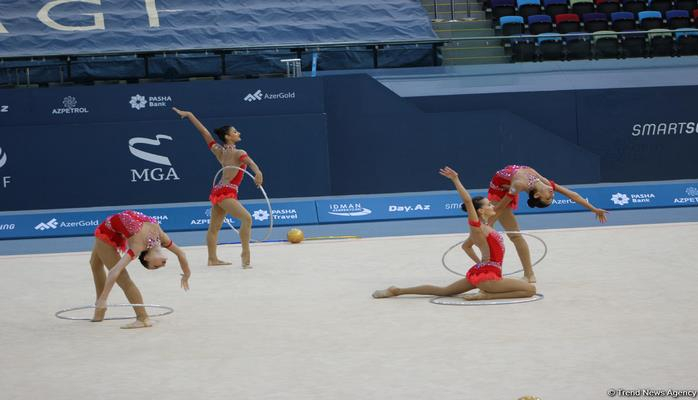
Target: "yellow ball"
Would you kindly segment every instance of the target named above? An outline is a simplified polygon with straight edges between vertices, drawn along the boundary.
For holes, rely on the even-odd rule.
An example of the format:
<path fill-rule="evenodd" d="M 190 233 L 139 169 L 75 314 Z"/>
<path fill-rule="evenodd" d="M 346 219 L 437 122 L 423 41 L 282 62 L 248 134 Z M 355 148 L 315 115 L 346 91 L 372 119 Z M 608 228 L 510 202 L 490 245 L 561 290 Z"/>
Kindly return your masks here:
<path fill-rule="evenodd" d="M 302 230 L 295 228 L 288 230 L 287 236 L 288 242 L 296 244 L 302 242 L 304 239 L 304 234 Z"/>

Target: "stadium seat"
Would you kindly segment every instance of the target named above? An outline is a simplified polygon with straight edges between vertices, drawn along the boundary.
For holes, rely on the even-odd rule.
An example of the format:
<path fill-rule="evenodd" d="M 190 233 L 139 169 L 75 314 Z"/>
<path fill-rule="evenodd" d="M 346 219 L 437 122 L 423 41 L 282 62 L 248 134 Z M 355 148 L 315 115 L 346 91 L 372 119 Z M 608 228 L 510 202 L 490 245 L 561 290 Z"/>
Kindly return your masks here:
<path fill-rule="evenodd" d="M 626 11 L 631 12 L 635 15 L 636 15 L 640 12 L 646 10 L 646 4 L 644 0 L 623 0 L 623 10 Z"/>
<path fill-rule="evenodd" d="M 678 29 L 675 33 L 675 38 L 677 53 L 679 55 L 698 55 L 698 29 L 690 28 L 684 28 Z"/>
<path fill-rule="evenodd" d="M 698 9 L 694 9 L 692 12 L 692 14 L 694 22 L 694 27 L 698 28 Z"/>
<path fill-rule="evenodd" d="M 638 14 L 639 26 L 641 30 L 646 30 L 659 29 L 663 28 L 663 21 L 662 14 L 657 11 L 643 11 Z"/>
<path fill-rule="evenodd" d="M 516 15 L 516 8 L 514 0 L 491 0 L 493 18 L 498 21 L 501 17 L 505 16 Z"/>
<path fill-rule="evenodd" d="M 591 33 L 604 30 L 608 30 L 608 23 L 606 14 L 600 13 L 589 13 L 583 15 L 582 19 L 584 23 L 584 27 L 586 31 Z"/>
<path fill-rule="evenodd" d="M 592 59 L 591 42 L 589 37 L 581 36 L 569 36 L 565 36 L 566 58 L 570 60 Z M 570 34 L 575 33 L 582 33 L 580 32 L 570 32 Z"/>
<path fill-rule="evenodd" d="M 542 61 L 549 60 L 562 60 L 564 57 L 564 48 L 562 38 L 558 33 L 542 33 L 536 38 L 538 43 L 540 58 Z"/>
<path fill-rule="evenodd" d="M 636 29 L 635 20 L 635 16 L 630 12 L 625 11 L 621 12 L 616 12 L 611 14 L 611 26 L 614 31 L 631 31 Z"/>
<path fill-rule="evenodd" d="M 548 15 L 543 14 L 539 15 L 532 15 L 528 17 L 528 24 L 529 32 L 533 35 L 537 35 L 543 33 L 548 33 L 553 31 L 552 18 Z"/>
<path fill-rule="evenodd" d="M 517 14 L 527 19 L 529 16 L 534 15 L 540 14 L 541 10 L 541 5 L 540 0 L 517 0 Z"/>
<path fill-rule="evenodd" d="M 618 58 L 620 54 L 620 48 L 617 33 L 612 31 L 597 31 L 592 39 L 594 50 L 594 58 Z"/>
<path fill-rule="evenodd" d="M 625 33 L 620 35 L 623 53 L 623 57 L 647 57 L 647 38 L 646 34 L 638 33 Z"/>
<path fill-rule="evenodd" d="M 609 14 L 620 11 L 621 7 L 619 0 L 596 0 L 596 8 L 597 12 Z"/>
<path fill-rule="evenodd" d="M 649 0 L 649 9 L 651 10 L 658 11 L 664 14 L 669 10 L 673 9 L 673 5 L 672 0 Z"/>
<path fill-rule="evenodd" d="M 512 61 L 515 62 L 530 61 L 534 61 L 536 57 L 536 47 L 535 43 L 532 39 L 526 38 L 514 38 L 511 40 L 512 48 Z"/>
<path fill-rule="evenodd" d="M 691 25 L 690 16 L 687 10 L 670 10 L 666 12 L 667 24 L 668 28 L 673 30 L 681 28 L 689 28 Z"/>
<path fill-rule="evenodd" d="M 649 37 L 649 53 L 651 57 L 660 56 L 671 56 L 674 54 L 673 41 L 672 33 L 666 29 L 652 29 L 648 35 Z"/>
<path fill-rule="evenodd" d="M 570 0 L 572 12 L 576 14 L 581 17 L 582 15 L 595 12 L 595 8 L 594 4 L 592 0 Z"/>
<path fill-rule="evenodd" d="M 556 27 L 558 32 L 563 34 L 573 32 L 578 32 L 580 29 L 580 22 L 579 17 L 575 14 L 559 14 L 555 16 L 555 21 Z"/>
<path fill-rule="evenodd" d="M 544 10 L 546 14 L 552 16 L 550 17 L 555 17 L 556 15 L 563 14 L 567 13 L 569 9 L 568 7 L 567 0 L 543 0 Z"/>
<path fill-rule="evenodd" d="M 698 8 L 698 1 L 696 0 L 676 0 L 675 3 L 674 8 L 676 9 L 689 11 L 689 13 L 693 10 Z"/>
<path fill-rule="evenodd" d="M 506 36 L 519 35 L 524 33 L 524 21 L 523 17 L 519 16 L 504 16 L 499 19 L 499 23 L 501 27 L 502 31 L 502 35 Z"/>

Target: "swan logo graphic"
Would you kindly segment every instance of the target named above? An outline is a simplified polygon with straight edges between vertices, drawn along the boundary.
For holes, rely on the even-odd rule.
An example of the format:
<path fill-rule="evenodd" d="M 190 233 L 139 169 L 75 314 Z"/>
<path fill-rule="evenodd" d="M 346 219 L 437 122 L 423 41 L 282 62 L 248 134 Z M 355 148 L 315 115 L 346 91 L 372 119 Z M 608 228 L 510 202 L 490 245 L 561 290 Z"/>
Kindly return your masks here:
<path fill-rule="evenodd" d="M 137 95 L 131 97 L 130 102 L 131 108 L 138 110 L 140 110 L 146 107 L 147 103 L 147 99 L 143 96 L 139 94 L 135 94 Z"/>
<path fill-rule="evenodd" d="M 614 204 L 622 206 L 628 204 L 630 199 L 629 198 L 626 194 L 622 193 L 616 193 L 612 195 L 611 200 Z"/>
<path fill-rule="evenodd" d="M 135 147 L 137 145 L 160 146 L 162 140 L 173 140 L 173 138 L 167 135 L 159 134 L 154 139 L 138 137 L 129 139 L 129 150 L 131 154 L 140 159 L 170 168 L 155 167 L 157 168 L 146 168 L 140 171 L 131 168 L 132 177 L 131 182 L 140 182 L 161 181 L 180 180 L 168 157 L 151 153 Z"/>
<path fill-rule="evenodd" d="M 1 168 L 6 164 L 7 160 L 7 154 L 2 151 L 2 148 L 0 148 L 0 168 Z"/>

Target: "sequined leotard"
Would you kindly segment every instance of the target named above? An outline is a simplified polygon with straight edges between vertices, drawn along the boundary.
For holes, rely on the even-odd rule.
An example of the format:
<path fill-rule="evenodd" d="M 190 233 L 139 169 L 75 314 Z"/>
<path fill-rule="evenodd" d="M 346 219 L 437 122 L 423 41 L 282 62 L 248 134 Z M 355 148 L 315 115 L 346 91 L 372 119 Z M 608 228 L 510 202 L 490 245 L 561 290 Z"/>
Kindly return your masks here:
<path fill-rule="evenodd" d="M 502 279 L 502 266 L 505 250 L 503 238 L 496 230 L 492 229 L 486 238 L 488 244 L 490 256 L 489 261 L 478 263 L 471 267 L 467 272 L 466 277 L 473 286 L 477 286 L 481 282 L 489 280 L 498 280 Z M 480 222 L 473 222 L 469 221 L 470 226 L 480 227 Z"/>

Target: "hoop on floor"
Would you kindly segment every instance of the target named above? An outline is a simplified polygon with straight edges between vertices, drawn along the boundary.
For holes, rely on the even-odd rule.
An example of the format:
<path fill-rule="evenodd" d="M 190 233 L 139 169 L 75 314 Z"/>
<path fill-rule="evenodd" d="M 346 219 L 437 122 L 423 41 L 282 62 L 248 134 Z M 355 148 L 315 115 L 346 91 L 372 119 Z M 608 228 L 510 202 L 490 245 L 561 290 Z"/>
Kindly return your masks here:
<path fill-rule="evenodd" d="M 268 230 L 266 236 L 261 240 L 251 238 L 251 241 L 256 242 L 264 242 L 268 240 L 272 232 L 273 226 L 273 214 L 271 204 L 266 192 L 262 185 L 258 186 L 261 191 L 265 199 L 268 206 L 269 218 L 270 222 Z M 224 166 L 218 171 L 214 177 L 213 182 L 213 186 L 215 187 L 218 180 L 219 175 L 226 169 L 235 169 L 243 172 L 249 176 L 250 178 L 254 179 L 254 175 L 253 175 L 244 169 L 234 166 Z M 227 218 L 224 218 L 225 223 L 240 236 L 239 231 L 229 222 Z"/>
<path fill-rule="evenodd" d="M 119 307 L 132 307 L 139 306 L 149 308 L 158 308 L 166 311 L 156 314 L 149 314 L 149 317 L 158 317 L 168 315 L 174 312 L 173 308 L 167 306 L 152 304 L 108 304 L 106 308 Z M 84 320 L 89 321 L 93 318 L 87 317 L 74 317 L 64 316 L 63 314 L 75 311 L 96 308 L 95 304 L 94 305 L 82 306 L 64 309 L 59 311 L 54 314 L 57 318 L 67 320 Z M 128 317 L 107 317 L 103 320 L 123 320 L 136 318 L 136 315 Z"/>
<path fill-rule="evenodd" d="M 498 305 L 516 304 L 532 302 L 541 300 L 544 298 L 543 294 L 537 293 L 534 296 L 526 298 L 500 299 L 486 300 L 467 300 L 462 297 L 436 297 L 430 300 L 431 303 L 439 305 L 464 306 L 475 306 Z"/>
<path fill-rule="evenodd" d="M 499 231 L 499 233 L 518 233 L 524 236 L 528 236 L 533 238 L 537 240 L 542 244 L 544 248 L 544 252 L 542 256 L 532 264 L 532 267 L 540 263 L 547 255 L 548 251 L 547 244 L 539 237 L 532 234 L 519 231 Z M 464 240 L 455 244 L 450 247 L 443 253 L 442 258 L 442 266 L 450 272 L 463 277 L 466 275 L 458 272 L 450 268 L 446 263 L 446 256 L 455 248 L 459 246 L 465 242 Z M 502 274 L 504 276 L 508 276 L 516 274 L 523 271 L 523 268 L 515 271 Z"/>

